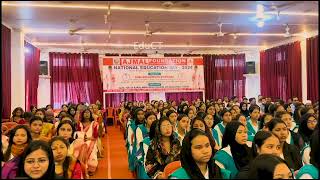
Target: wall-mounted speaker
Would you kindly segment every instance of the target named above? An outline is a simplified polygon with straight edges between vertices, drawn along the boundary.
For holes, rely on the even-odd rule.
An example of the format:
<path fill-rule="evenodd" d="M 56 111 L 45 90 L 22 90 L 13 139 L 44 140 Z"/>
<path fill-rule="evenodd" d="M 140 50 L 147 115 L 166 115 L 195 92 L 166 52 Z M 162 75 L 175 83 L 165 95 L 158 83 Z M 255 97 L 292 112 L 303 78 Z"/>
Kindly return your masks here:
<path fill-rule="evenodd" d="M 48 75 L 48 62 L 46 61 L 40 61 L 40 71 L 39 75 Z"/>
<path fill-rule="evenodd" d="M 248 61 L 250 62 L 246 62 L 246 74 L 255 74 L 256 73 L 255 66 L 255 62 L 253 61 Z"/>

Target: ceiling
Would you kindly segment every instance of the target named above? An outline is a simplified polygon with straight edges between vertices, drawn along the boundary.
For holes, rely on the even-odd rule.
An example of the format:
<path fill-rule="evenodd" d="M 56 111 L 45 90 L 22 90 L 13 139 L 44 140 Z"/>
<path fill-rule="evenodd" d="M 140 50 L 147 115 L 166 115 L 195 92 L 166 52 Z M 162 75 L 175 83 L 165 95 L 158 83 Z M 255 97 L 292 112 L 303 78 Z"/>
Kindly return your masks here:
<path fill-rule="evenodd" d="M 222 47 L 226 46 L 242 47 L 246 46 L 255 48 L 288 39 L 284 36 L 286 25 L 288 23 L 290 33 L 301 36 L 303 32 L 309 32 L 318 30 L 318 1 L 302 1 L 294 3 L 290 1 L 274 1 L 260 2 L 265 5 L 265 12 L 271 19 L 265 21 L 265 25 L 261 28 L 257 27 L 256 22 L 252 20 L 256 15 L 256 9 L 258 1 L 139 1 L 60 1 L 27 1 L 23 2 L 15 1 L 2 1 L 2 21 L 13 28 L 21 28 L 26 33 L 26 37 L 38 46 L 51 47 L 81 47 L 88 46 L 96 48 L 116 48 L 116 46 L 125 45 L 125 48 L 132 48 L 135 41 L 140 43 L 163 42 L 162 45 L 174 48 L 195 48 Z M 145 21 L 149 21 L 149 29 L 152 31 L 160 28 L 160 32 L 155 32 L 149 37 L 145 36 L 146 30 Z M 218 23 L 222 23 L 222 33 L 230 33 L 220 37 L 215 34 L 219 32 Z M 69 35 L 69 29 L 84 28 L 78 31 L 79 35 Z M 110 14 L 106 23 L 105 17 L 108 13 L 108 5 L 110 5 Z M 273 5 L 279 9 L 267 9 Z M 164 2 L 172 6 L 164 7 Z M 277 19 L 278 10 L 280 12 L 279 19 Z M 73 24 L 69 20 L 74 20 Z"/>

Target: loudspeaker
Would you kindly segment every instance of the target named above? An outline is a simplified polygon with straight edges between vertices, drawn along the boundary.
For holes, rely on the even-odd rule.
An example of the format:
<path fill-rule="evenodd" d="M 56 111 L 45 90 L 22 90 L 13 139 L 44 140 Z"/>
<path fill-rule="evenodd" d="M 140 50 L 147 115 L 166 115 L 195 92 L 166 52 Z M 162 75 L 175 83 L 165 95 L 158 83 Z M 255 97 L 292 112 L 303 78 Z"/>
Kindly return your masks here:
<path fill-rule="evenodd" d="M 48 75 L 48 62 L 46 61 L 40 61 L 40 73 L 39 71 L 40 75 Z"/>
<path fill-rule="evenodd" d="M 255 74 L 256 73 L 255 68 L 255 62 L 253 61 L 248 61 L 250 62 L 246 62 L 246 74 Z"/>

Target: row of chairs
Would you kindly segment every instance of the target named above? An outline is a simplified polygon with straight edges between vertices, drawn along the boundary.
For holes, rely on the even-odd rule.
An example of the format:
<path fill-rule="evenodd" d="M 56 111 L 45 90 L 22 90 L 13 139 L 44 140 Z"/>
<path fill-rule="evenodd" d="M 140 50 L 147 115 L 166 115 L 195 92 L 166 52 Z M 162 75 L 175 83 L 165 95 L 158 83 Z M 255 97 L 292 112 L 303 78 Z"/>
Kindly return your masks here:
<path fill-rule="evenodd" d="M 171 174 L 181 167 L 181 162 L 179 161 L 174 161 L 166 165 L 166 166 L 163 171 L 166 178 L 167 180 Z M 126 123 L 128 119 L 125 119 L 123 116 L 122 119 L 117 119 L 117 121 L 121 123 L 120 126 L 120 131 L 124 130 L 123 131 L 124 135 L 125 133 L 126 127 Z M 135 172 L 133 176 L 136 177 L 137 174 Z"/>
<path fill-rule="evenodd" d="M 107 125 L 115 125 L 117 128 L 117 125 L 120 125 L 120 128 L 122 128 L 121 122 L 119 119 L 119 115 L 121 111 L 121 109 L 119 108 L 107 107 L 109 108 L 105 109 L 102 110 L 104 119 L 107 121 Z M 5 134 L 7 133 L 17 125 L 18 124 L 14 122 L 10 122 L 10 120 L 8 119 L 2 119 L 2 133 Z M 62 110 L 54 109 L 53 111 L 55 115 L 60 114 L 58 113 Z"/>

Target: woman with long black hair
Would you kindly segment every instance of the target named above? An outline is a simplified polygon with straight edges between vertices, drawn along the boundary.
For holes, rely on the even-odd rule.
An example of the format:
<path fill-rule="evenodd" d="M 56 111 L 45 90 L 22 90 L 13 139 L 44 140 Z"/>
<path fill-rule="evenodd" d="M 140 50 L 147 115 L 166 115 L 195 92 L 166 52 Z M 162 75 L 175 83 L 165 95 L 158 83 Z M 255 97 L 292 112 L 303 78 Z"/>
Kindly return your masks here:
<path fill-rule="evenodd" d="M 273 134 L 269 131 L 258 131 L 254 137 L 252 145 L 252 149 L 253 157 L 257 157 L 258 155 L 265 154 L 272 154 L 278 156 L 280 155 L 280 141 L 278 137 Z M 248 164 L 248 165 L 240 169 L 238 175 L 237 173 L 236 179 L 246 179 L 250 178 L 248 174 L 250 169 L 250 164 Z"/>
<path fill-rule="evenodd" d="M 289 133 L 287 132 L 289 131 L 287 126 L 285 122 L 278 118 L 274 118 L 267 124 L 269 131 L 270 131 L 278 137 L 280 141 L 281 149 L 280 157 L 285 160 L 291 169 L 295 171 L 301 168 L 302 166 L 302 161 L 300 155 L 299 150 L 295 145 L 289 144 L 286 141 L 287 138 Z"/>
<path fill-rule="evenodd" d="M 215 164 L 213 159 L 214 153 L 214 149 L 215 144 L 210 135 L 199 129 L 195 128 L 190 131 L 185 137 L 182 144 L 181 157 L 180 161 L 182 167 L 173 172 L 169 178 L 178 179 L 206 179 L 221 178 L 220 168 Z"/>
<path fill-rule="evenodd" d="M 162 117 L 159 122 L 158 127 L 157 125 L 155 136 L 153 140 L 151 142 L 147 152 L 145 165 L 148 176 L 152 178 L 162 179 L 166 178 L 166 177 L 163 171 L 166 165 L 174 161 L 180 160 L 180 154 L 181 146 L 179 140 L 174 136 L 173 131 L 173 126 L 170 121 L 168 117 Z"/>
<path fill-rule="evenodd" d="M 18 170 L 17 178 L 36 179 L 56 179 L 55 168 L 54 158 L 53 153 L 50 147 L 47 142 L 40 140 L 35 140 L 30 143 L 24 152 L 19 163 Z M 34 165 L 37 164 L 37 166 Z"/>
<path fill-rule="evenodd" d="M 21 158 L 23 153 L 32 140 L 32 137 L 28 127 L 24 125 L 18 125 L 14 128 L 10 132 L 9 140 L 7 148 L 3 150 L 1 157 L 4 162 L 5 162 L 2 167 L 1 176 L 2 179 L 14 179 L 16 176 L 18 169 L 18 164 Z"/>
<path fill-rule="evenodd" d="M 293 175 L 289 168 L 287 163 L 284 160 L 277 156 L 270 154 L 263 154 L 258 156 L 258 157 L 254 159 L 250 167 L 249 174 L 249 179 L 293 179 Z"/>
<path fill-rule="evenodd" d="M 62 178 L 69 179 L 83 179 L 85 170 L 82 170 L 80 162 L 71 156 L 68 155 L 68 149 L 70 144 L 69 144 L 68 140 L 61 136 L 56 136 L 49 141 L 49 145 L 51 148 L 53 153 L 55 164 L 55 172 L 57 176 Z"/>

